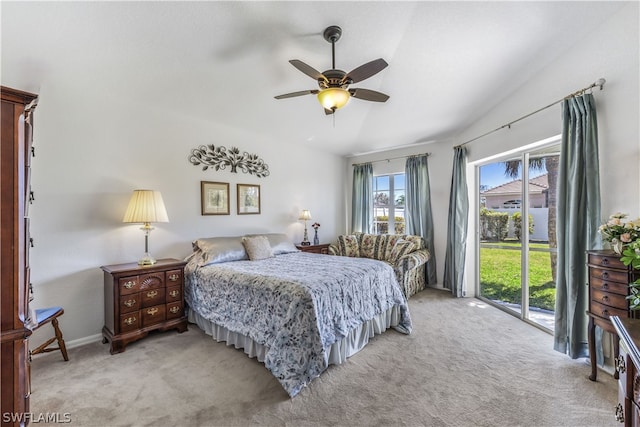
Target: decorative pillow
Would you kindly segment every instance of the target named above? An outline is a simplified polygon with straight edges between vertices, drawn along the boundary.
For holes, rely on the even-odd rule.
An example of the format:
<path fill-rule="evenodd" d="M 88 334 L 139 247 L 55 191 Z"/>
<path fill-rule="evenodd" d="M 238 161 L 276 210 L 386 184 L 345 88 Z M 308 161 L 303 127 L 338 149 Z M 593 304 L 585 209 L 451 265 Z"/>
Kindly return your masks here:
<path fill-rule="evenodd" d="M 362 257 L 379 260 L 385 260 L 386 258 L 385 248 L 386 248 L 387 235 L 367 234 L 363 234 L 361 238 L 360 255 Z"/>
<path fill-rule="evenodd" d="M 409 239 L 405 239 L 405 235 L 401 234 L 390 234 L 386 235 L 386 237 L 387 241 L 385 247 L 384 257 L 383 259 L 388 261 L 392 259 L 392 255 L 391 254 L 394 247 L 397 241 L 402 240 L 407 240 Z"/>
<path fill-rule="evenodd" d="M 300 252 L 291 241 L 287 235 L 283 233 L 268 233 L 266 234 L 260 234 L 261 235 L 266 236 L 268 240 L 274 255 L 278 255 L 283 254 L 294 252 Z M 248 234 L 247 237 L 259 236 L 259 234 L 252 234 Z"/>
<path fill-rule="evenodd" d="M 394 264 L 403 256 L 414 251 L 416 249 L 416 245 L 412 242 L 402 239 L 396 240 L 396 242 L 391 251 L 388 261 L 392 264 Z"/>
<path fill-rule="evenodd" d="M 205 238 L 196 240 L 192 242 L 193 250 L 196 255 L 198 265 L 202 266 L 215 263 L 243 260 L 249 259 L 242 243 L 240 237 L 215 237 L 213 238 Z"/>
<path fill-rule="evenodd" d="M 271 246 L 267 237 L 263 235 L 258 236 L 248 237 L 242 237 L 242 242 L 248 255 L 250 260 L 260 260 L 273 257 L 274 255 Z"/>
<path fill-rule="evenodd" d="M 358 240 L 357 236 L 353 235 L 339 235 L 338 238 L 338 245 L 340 252 L 343 256 L 352 257 L 359 257 L 360 251 Z"/>
<path fill-rule="evenodd" d="M 406 235 L 404 238 L 405 240 L 413 242 L 416 246 L 416 250 L 422 249 L 426 247 L 424 240 L 421 236 L 413 235 Z"/>

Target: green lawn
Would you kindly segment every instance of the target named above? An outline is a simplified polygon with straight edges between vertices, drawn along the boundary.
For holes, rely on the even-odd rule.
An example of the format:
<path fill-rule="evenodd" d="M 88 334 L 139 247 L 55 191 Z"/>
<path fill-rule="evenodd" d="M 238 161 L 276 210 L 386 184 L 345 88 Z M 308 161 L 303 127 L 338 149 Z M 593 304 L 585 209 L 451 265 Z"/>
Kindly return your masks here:
<path fill-rule="evenodd" d="M 520 250 L 494 248 L 497 246 L 519 248 L 519 243 L 503 242 L 484 244 L 495 247 L 481 247 L 480 252 L 480 294 L 489 299 L 502 301 L 517 304 L 521 304 Z M 555 306 L 555 284 L 551 273 L 550 256 L 548 252 L 530 251 L 529 258 L 529 286 L 530 290 L 529 301 L 530 307 L 537 307 L 553 311 Z M 548 244 L 537 244 L 530 244 L 530 248 L 548 248 Z"/>

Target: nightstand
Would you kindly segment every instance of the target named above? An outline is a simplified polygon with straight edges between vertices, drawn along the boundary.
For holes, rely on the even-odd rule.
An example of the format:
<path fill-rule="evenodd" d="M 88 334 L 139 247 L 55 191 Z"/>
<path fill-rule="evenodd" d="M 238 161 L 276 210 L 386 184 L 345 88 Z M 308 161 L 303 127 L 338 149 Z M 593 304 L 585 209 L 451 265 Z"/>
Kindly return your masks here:
<path fill-rule="evenodd" d="M 164 331 L 176 328 L 181 333 L 187 330 L 187 319 L 184 308 L 184 267 L 186 262 L 175 259 L 160 259 L 154 265 L 144 266 L 132 263 L 105 266 L 101 267 L 104 273 L 105 324 L 102 331 L 104 343 L 111 342 L 110 354 L 124 352 L 127 344 L 145 337 L 150 331 L 157 330 Z"/>
<path fill-rule="evenodd" d="M 320 244 L 316 245 L 309 245 L 305 246 L 301 245 L 296 245 L 296 248 L 304 252 L 316 253 L 321 254 L 328 254 L 328 252 L 329 244 Z"/>

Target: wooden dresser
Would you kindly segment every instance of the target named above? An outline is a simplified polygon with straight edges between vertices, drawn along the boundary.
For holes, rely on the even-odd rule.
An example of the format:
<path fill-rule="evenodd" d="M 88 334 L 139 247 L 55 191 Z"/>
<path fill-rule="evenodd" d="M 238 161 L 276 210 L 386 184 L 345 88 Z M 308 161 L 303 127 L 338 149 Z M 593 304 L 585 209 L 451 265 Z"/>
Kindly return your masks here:
<path fill-rule="evenodd" d="M 123 352 L 127 344 L 145 337 L 151 331 L 177 329 L 179 333 L 187 330 L 187 320 L 184 307 L 184 267 L 186 262 L 173 259 L 162 259 L 152 266 L 141 266 L 136 263 L 119 264 L 101 267 L 104 273 L 105 324 L 102 331 L 103 343 L 111 342 L 110 354 Z"/>
<path fill-rule="evenodd" d="M 615 409 L 615 419 L 626 427 L 640 427 L 640 351 L 638 347 L 640 344 L 640 320 L 623 317 L 611 316 L 611 321 L 619 338 L 619 343 L 620 353 L 616 361 L 616 368 L 619 373 L 618 386 L 618 402 Z"/>
<path fill-rule="evenodd" d="M 597 370 L 595 340 L 595 327 L 597 326 L 615 335 L 616 331 L 609 319 L 613 315 L 623 318 L 636 317 L 636 312 L 630 310 L 628 301 L 625 297 L 630 294 L 628 284 L 635 280 L 637 272 L 621 263 L 619 255 L 612 251 L 604 250 L 587 251 L 589 275 L 589 308 L 587 312 L 589 317 L 588 334 L 590 360 L 592 372 L 589 378 L 594 382 L 597 378 Z M 617 360 L 619 353 L 618 338 L 614 337 L 614 356 Z M 617 369 L 614 376 L 619 378 Z"/>
<path fill-rule="evenodd" d="M 30 179 L 32 148 L 33 113 L 37 102 L 37 95 L 3 87 L 1 87 L 1 138 L 0 161 L 1 182 L 0 201 L 1 243 L 0 250 L 1 300 L 0 317 L 0 339 L 1 383 L 0 413 L 3 417 L 2 425 L 27 425 L 28 421 L 30 386 L 28 341 L 31 331 L 24 325 L 29 323 L 29 282 L 30 278 L 29 255 L 30 239 L 28 209 L 31 199 Z"/>
<path fill-rule="evenodd" d="M 328 254 L 328 250 L 329 244 L 320 244 L 316 245 L 305 245 L 307 246 L 300 245 L 296 245 L 296 248 L 304 252 L 316 253 L 321 254 Z"/>

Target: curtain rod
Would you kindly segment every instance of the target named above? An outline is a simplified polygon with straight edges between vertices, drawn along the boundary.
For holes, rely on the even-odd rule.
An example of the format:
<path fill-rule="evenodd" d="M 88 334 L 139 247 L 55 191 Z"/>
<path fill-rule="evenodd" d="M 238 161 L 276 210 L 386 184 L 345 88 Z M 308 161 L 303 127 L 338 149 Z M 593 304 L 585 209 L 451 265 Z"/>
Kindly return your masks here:
<path fill-rule="evenodd" d="M 603 87 L 606 81 L 604 78 L 600 78 L 590 85 L 572 93 L 548 105 L 523 116 L 506 124 L 499 127 L 479 136 L 469 140 L 454 147 L 454 149 L 461 147 L 474 141 L 482 138 L 488 135 L 500 130 L 504 128 L 510 128 L 512 124 L 522 120 L 553 106 L 567 99 L 584 94 L 587 91 L 595 87 L 600 87 L 600 90 L 603 90 Z"/>
<path fill-rule="evenodd" d="M 359 163 L 355 163 L 351 165 L 353 166 L 357 166 L 369 163 L 374 163 L 386 161 L 388 162 L 391 160 L 401 159 L 405 158 L 416 157 L 424 155 L 428 157 L 429 155 L 430 157 L 431 153 L 424 153 L 422 154 L 415 154 L 403 156 L 401 156 L 385 159 L 375 160 L 367 162 Z"/>

